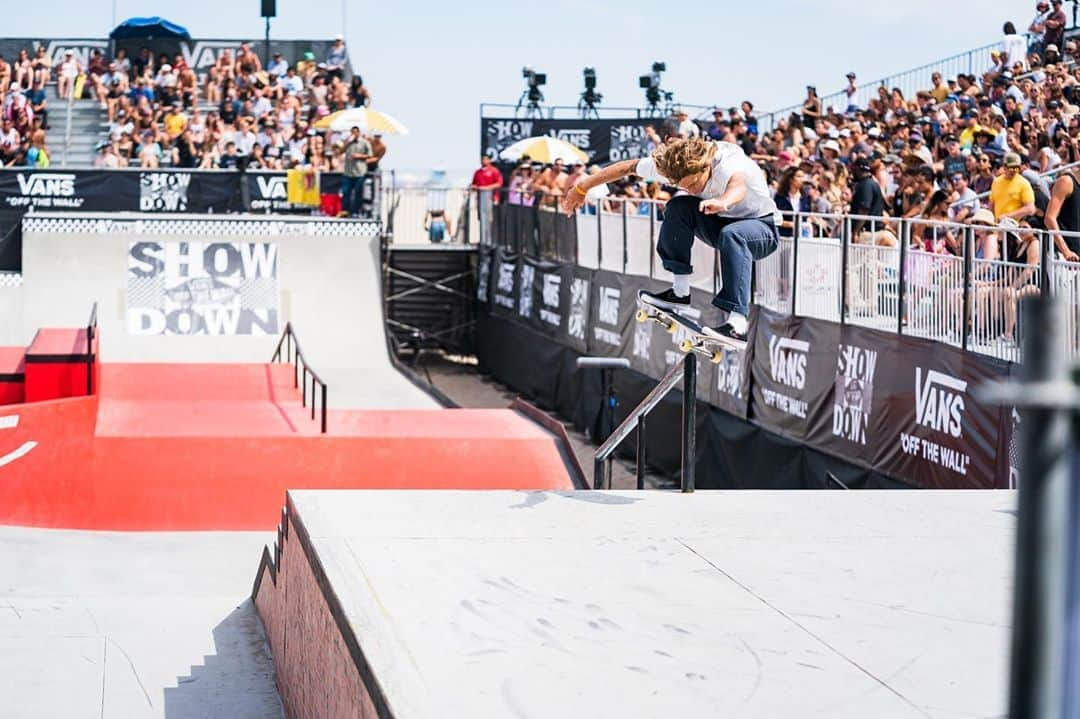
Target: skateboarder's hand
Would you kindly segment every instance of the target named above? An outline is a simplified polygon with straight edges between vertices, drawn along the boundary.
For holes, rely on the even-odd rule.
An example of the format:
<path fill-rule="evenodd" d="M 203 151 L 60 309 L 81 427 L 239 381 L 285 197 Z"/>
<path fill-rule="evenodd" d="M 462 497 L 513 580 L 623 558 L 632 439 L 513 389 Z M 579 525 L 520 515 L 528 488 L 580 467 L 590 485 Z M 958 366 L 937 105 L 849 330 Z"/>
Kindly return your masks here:
<path fill-rule="evenodd" d="M 567 215 L 571 215 L 584 204 L 586 197 L 584 193 L 578 189 L 578 184 L 573 187 L 568 189 L 563 196 L 560 204 L 562 209 Z"/>
<path fill-rule="evenodd" d="M 699 211 L 707 215 L 713 215 L 728 211 L 728 209 L 725 204 L 716 199 L 712 199 L 708 200 L 703 200 L 699 205 Z"/>

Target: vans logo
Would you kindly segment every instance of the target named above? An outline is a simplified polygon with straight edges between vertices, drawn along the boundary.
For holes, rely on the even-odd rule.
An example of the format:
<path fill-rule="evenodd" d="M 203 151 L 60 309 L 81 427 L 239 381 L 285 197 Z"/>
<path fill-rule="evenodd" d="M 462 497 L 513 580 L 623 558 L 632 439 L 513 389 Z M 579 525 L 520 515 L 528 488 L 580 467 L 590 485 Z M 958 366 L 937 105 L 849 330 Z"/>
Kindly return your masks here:
<path fill-rule="evenodd" d="M 216 42 L 206 41 L 196 41 L 193 46 L 183 40 L 180 44 L 181 53 L 187 65 L 196 71 L 214 66 L 224 50 L 229 50 L 235 61 L 236 53 L 240 46 L 239 42 L 220 41 Z"/>
<path fill-rule="evenodd" d="M 283 177 L 269 177 L 257 176 L 256 178 L 261 198 L 265 200 L 287 200 L 288 195 L 287 190 L 287 179 Z"/>
<path fill-rule="evenodd" d="M 968 383 L 935 370 L 927 371 L 924 378 L 922 368 L 915 367 L 916 395 L 916 420 L 919 424 L 958 439 L 962 434 L 961 422 L 965 406 L 964 394 Z"/>
<path fill-rule="evenodd" d="M 75 175 L 63 173 L 36 173 L 24 175 L 20 173 L 17 177 L 21 194 L 25 197 L 72 197 L 75 193 Z"/>
<path fill-rule="evenodd" d="M 76 39 L 66 40 L 60 40 L 50 40 L 46 46 L 46 55 L 52 60 L 54 67 L 62 63 L 66 52 L 71 51 L 76 59 L 86 68 L 90 59 L 90 55 L 93 49 L 107 50 L 109 41 L 85 40 Z"/>
<path fill-rule="evenodd" d="M 806 378 L 807 354 L 810 348 L 809 342 L 800 340 L 771 336 L 769 342 L 770 371 L 773 381 L 798 390 L 804 389 Z"/>

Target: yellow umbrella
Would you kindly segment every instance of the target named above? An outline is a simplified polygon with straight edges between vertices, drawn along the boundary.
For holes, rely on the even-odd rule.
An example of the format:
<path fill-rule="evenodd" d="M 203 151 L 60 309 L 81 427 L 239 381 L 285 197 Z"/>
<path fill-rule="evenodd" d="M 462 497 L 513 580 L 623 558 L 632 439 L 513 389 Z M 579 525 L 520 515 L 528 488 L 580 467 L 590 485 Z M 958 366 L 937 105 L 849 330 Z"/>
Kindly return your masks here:
<path fill-rule="evenodd" d="M 564 163 L 588 162 L 588 156 L 585 152 L 568 142 L 547 136 L 537 136 L 518 141 L 505 149 L 500 154 L 500 158 L 511 161 L 516 161 L 524 155 L 528 155 L 533 161 L 548 163 L 560 158 Z"/>
<path fill-rule="evenodd" d="M 402 123 L 388 114 L 362 107 L 335 112 L 320 119 L 313 124 L 314 129 L 328 129 L 334 132 L 345 132 L 355 125 L 363 131 L 371 132 L 378 131 L 388 134 L 406 135 L 409 131 Z"/>

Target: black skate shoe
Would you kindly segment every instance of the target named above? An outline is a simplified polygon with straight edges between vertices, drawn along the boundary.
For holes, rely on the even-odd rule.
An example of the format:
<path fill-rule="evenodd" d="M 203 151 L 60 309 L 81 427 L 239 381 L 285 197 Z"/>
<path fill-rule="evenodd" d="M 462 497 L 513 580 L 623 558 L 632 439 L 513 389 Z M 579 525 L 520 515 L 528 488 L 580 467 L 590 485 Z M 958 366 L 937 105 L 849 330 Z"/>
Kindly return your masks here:
<path fill-rule="evenodd" d="M 662 309 L 677 310 L 691 306 L 691 295 L 680 296 L 675 293 L 673 288 L 669 288 L 662 292 L 652 292 L 645 290 L 639 291 L 638 295 L 640 300 L 646 303 Z"/>
<path fill-rule="evenodd" d="M 730 323 L 726 323 L 716 328 L 703 328 L 703 334 L 711 335 L 716 337 L 729 339 L 743 343 L 747 343 L 747 335 L 736 331 Z"/>

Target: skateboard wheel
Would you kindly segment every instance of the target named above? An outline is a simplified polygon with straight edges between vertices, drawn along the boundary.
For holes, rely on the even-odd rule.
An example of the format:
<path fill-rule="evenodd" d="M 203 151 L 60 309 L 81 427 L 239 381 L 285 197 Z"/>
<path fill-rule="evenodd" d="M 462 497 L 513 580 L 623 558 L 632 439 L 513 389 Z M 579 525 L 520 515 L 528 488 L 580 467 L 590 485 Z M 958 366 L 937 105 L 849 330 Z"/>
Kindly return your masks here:
<path fill-rule="evenodd" d="M 724 356 L 722 352 L 714 352 L 711 357 L 711 362 L 714 364 L 720 364 L 723 360 Z"/>
<path fill-rule="evenodd" d="M 636 313 L 635 317 L 638 322 L 644 322 L 648 320 L 649 316 L 647 312 L 643 309 L 639 309 Z"/>
<path fill-rule="evenodd" d="M 667 332 L 670 334 L 675 334 L 678 328 L 678 324 L 672 320 L 666 327 Z"/>
<path fill-rule="evenodd" d="M 692 340 L 686 339 L 688 340 L 683 340 L 680 344 L 680 350 L 684 353 L 688 353 L 692 351 L 694 346 Z"/>

